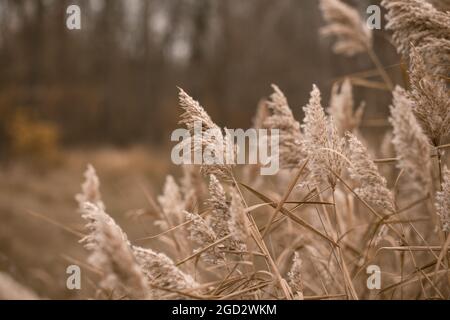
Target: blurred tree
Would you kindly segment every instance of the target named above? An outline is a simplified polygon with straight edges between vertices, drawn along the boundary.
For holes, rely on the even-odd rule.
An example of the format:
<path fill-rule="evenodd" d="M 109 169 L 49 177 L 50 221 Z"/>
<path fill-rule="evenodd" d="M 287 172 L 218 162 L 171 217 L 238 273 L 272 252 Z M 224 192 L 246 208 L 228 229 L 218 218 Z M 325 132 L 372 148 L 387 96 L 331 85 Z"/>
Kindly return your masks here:
<path fill-rule="evenodd" d="M 218 123 L 232 127 L 249 126 L 257 101 L 270 93 L 270 83 L 277 83 L 286 93 L 297 116 L 301 116 L 301 106 L 306 103 L 313 82 L 320 86 L 326 98 L 333 81 L 347 74 L 373 68 L 367 57 L 359 56 L 351 60 L 333 55 L 330 49 L 330 41 L 321 39 L 317 34 L 322 21 L 316 0 L 299 1 L 295 0 L 129 0 L 0 0 L 0 113 L 12 115 L 16 109 L 28 113 L 31 119 L 53 121 L 61 130 L 62 142 L 66 144 L 89 144 L 104 143 L 123 144 L 144 142 L 169 143 L 168 133 L 176 127 L 179 113 L 176 86 L 181 86 L 202 102 Z M 386 65 L 396 63 L 396 56 L 382 33 L 377 31 L 375 39 L 377 50 Z M 65 23 L 68 4 L 79 4 L 82 14 L 82 30 L 67 30 Z M 374 114 L 386 112 L 389 95 L 365 92 L 359 99 L 368 99 L 369 110 L 379 106 Z M 364 14 L 364 8 L 373 1 L 350 1 Z M 6 136 L 1 134 L 6 126 L 0 120 L 0 145 L 7 145 Z"/>

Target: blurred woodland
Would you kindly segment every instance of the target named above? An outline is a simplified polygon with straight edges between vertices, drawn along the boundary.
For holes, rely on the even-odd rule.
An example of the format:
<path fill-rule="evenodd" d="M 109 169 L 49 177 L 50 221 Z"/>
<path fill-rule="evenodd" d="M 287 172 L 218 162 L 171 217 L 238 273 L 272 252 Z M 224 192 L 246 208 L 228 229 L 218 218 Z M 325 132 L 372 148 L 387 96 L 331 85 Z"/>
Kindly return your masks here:
<path fill-rule="evenodd" d="M 199 101 L 218 126 L 230 128 L 249 128 L 258 105 L 272 93 L 271 84 L 276 84 L 284 93 L 294 115 L 288 115 L 299 133 L 300 125 L 295 119 L 304 119 L 302 108 L 308 103 L 313 83 L 317 85 L 323 96 L 322 107 L 327 110 L 333 86 L 342 83 L 353 84 L 336 104 L 347 110 L 339 120 L 354 121 L 353 108 L 365 102 L 364 115 L 357 122 L 358 139 L 367 144 L 370 157 L 378 160 L 380 179 L 375 164 L 360 166 L 376 173 L 386 193 L 404 198 L 395 214 L 417 213 L 415 222 L 426 212 L 420 202 L 428 199 L 413 193 L 396 163 L 392 127 L 388 120 L 392 98 L 391 81 L 409 90 L 408 69 L 413 64 L 402 59 L 391 42 L 392 31 L 385 31 L 386 23 L 382 9 L 382 30 L 372 30 L 370 44 L 362 53 L 350 57 L 333 53 L 335 38 L 320 36 L 319 30 L 335 21 L 324 21 L 316 0 L 0 0 L 0 278 L 4 272 L 45 298 L 86 298 L 99 288 L 89 276 L 83 278 L 83 292 L 66 290 L 67 264 L 82 264 L 87 253 L 78 242 L 84 226 L 74 195 L 79 193 L 84 171 L 88 162 L 96 168 L 98 176 L 91 174 L 96 189 L 100 189 L 109 214 L 123 228 L 131 242 L 159 250 L 164 247 L 154 235 L 161 231 L 154 221 L 161 212 L 157 202 L 171 188 L 163 187 L 166 174 L 174 174 L 168 181 L 183 181 L 184 177 L 170 160 L 170 133 L 181 126 L 178 122 L 182 111 L 178 102 L 178 86 Z M 359 254 L 377 248 L 368 235 L 382 224 L 371 220 L 363 205 L 353 206 L 353 194 L 343 192 L 334 199 L 334 184 L 332 202 L 348 220 L 349 226 L 362 232 L 367 223 L 367 238 L 353 238 L 355 246 L 344 245 L 355 269 L 361 261 Z M 381 4 L 379 0 L 343 0 L 351 9 L 337 1 L 329 1 L 329 12 L 347 15 L 358 26 L 364 26 L 369 4 Z M 244 180 L 252 180 L 278 201 L 293 175 L 286 170 L 271 180 L 262 181 L 250 172 Z M 74 4 L 81 8 L 81 30 L 70 30 L 66 27 L 67 7 Z M 400 270 L 402 283 L 406 252 L 397 256 L 389 252 L 379 258 L 395 271 Z M 297 243 L 290 232 L 280 231 L 282 250 Z M 414 228 L 404 233 L 421 244 L 424 237 Z M 417 284 L 417 297 L 411 294 L 404 297 L 427 298 L 421 279 Z M 450 0 L 428 0 L 442 10 L 450 7 Z M 439 244 L 430 225 L 426 224 L 427 241 Z M 425 148 L 417 150 L 405 143 L 417 159 L 424 160 Z M 411 34 L 423 37 L 418 31 L 430 18 L 410 27 Z M 388 237 L 389 245 L 404 245 L 403 239 Z M 434 268 L 425 252 L 419 252 L 421 261 Z M 423 272 L 415 263 L 404 274 Z M 403 288 L 391 294 L 390 298 L 403 297 Z M 306 199 L 309 194 L 297 193 L 294 199 Z M 429 161 L 439 159 L 439 178 L 441 173 L 441 153 Z M 206 199 L 205 194 L 198 193 L 199 203 Z M 354 24 L 338 31 L 345 34 Z M 166 204 L 179 205 L 171 197 Z M 310 272 L 312 281 L 321 280 Z M 417 0 L 415 9 L 423 4 Z"/>
<path fill-rule="evenodd" d="M 79 146 L 147 144 L 160 146 L 169 144 L 169 133 L 177 127 L 177 85 L 184 88 L 207 106 L 209 111 L 219 124 L 231 127 L 248 127 L 258 101 L 270 93 L 270 83 L 277 83 L 285 92 L 298 116 L 307 100 L 312 82 L 320 86 L 326 98 L 333 82 L 346 75 L 375 69 L 372 62 L 364 55 L 347 58 L 335 55 L 330 50 L 331 40 L 318 37 L 318 30 L 323 23 L 316 0 L 228 0 L 82 0 L 76 1 L 54 0 L 0 0 L 0 150 L 3 158 L 22 154 L 42 153 L 49 158 L 54 145 Z M 357 99 L 367 101 L 366 120 L 384 118 L 390 98 L 388 91 L 358 90 Z M 394 76 L 399 74 L 398 57 L 384 32 L 378 30 L 375 34 L 375 47 L 383 63 Z M 67 17 L 66 8 L 71 4 L 78 4 L 81 9 L 81 30 L 67 30 L 65 22 Z M 378 1 L 348 1 L 364 13 L 368 4 Z"/>

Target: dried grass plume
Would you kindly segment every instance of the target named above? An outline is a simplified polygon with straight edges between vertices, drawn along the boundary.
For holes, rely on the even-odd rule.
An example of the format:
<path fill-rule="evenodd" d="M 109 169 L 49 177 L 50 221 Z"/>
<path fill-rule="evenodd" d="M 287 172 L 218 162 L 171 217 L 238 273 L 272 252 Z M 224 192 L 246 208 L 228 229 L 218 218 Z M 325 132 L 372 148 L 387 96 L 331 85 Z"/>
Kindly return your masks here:
<path fill-rule="evenodd" d="M 357 10 L 339 0 L 320 0 L 320 9 L 327 25 L 319 30 L 323 36 L 335 36 L 337 40 L 333 48 L 334 52 L 338 54 L 342 54 L 346 56 L 353 56 L 359 53 L 365 52 L 372 47 L 372 32 L 367 26 L 365 22 L 360 16 Z"/>

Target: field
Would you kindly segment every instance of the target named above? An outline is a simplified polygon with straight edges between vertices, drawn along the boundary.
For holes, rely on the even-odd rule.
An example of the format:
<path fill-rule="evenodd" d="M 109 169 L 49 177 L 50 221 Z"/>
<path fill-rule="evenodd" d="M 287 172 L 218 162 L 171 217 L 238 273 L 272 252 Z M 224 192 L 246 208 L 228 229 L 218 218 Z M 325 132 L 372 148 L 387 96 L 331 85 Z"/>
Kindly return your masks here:
<path fill-rule="evenodd" d="M 60 147 L 52 160 L 32 164 L 25 159 L 5 161 L 0 168 L 0 298 L 119 299 L 291 299 L 303 300 L 350 299 L 450 299 L 450 160 L 448 156 L 450 127 L 449 71 L 450 61 L 450 12 L 445 1 L 385 0 L 382 5 L 387 14 L 384 28 L 398 54 L 398 63 L 393 67 L 385 67 L 377 54 L 373 32 L 357 9 L 339 0 L 316 1 L 325 22 L 318 32 L 320 39 L 332 39 L 334 54 L 350 59 L 364 54 L 374 69 L 334 79 L 330 95 L 312 82 L 308 85 L 309 97 L 301 106 L 293 106 L 281 86 L 267 84 L 267 93 L 256 105 L 251 128 L 271 130 L 264 138 L 276 137 L 280 170 L 274 175 L 260 175 L 264 163 L 241 165 L 203 160 L 201 164 L 175 166 L 171 147 L 150 147 L 142 143 L 132 147 Z M 239 150 L 220 119 L 208 111 L 208 104 L 182 88 L 178 90 L 178 113 L 173 115 L 190 136 L 188 149 L 205 152 L 213 159 L 238 157 Z M 386 108 L 389 112 L 384 118 L 370 119 L 365 103 L 358 98 L 360 89 L 390 96 Z M 70 265 L 81 273 L 67 271 Z M 203 135 L 195 136 L 197 128 Z"/>

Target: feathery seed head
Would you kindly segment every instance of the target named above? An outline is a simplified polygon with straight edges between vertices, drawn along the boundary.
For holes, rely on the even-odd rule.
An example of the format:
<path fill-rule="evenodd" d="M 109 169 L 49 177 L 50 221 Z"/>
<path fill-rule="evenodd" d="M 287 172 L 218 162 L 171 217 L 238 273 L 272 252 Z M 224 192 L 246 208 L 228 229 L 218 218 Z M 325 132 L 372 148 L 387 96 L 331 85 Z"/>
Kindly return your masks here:
<path fill-rule="evenodd" d="M 387 183 L 385 178 L 381 176 L 375 163 L 371 160 L 367 149 L 358 139 L 355 135 L 348 133 L 347 135 L 349 143 L 349 157 L 352 165 L 348 168 L 352 179 L 354 179 L 359 182 L 360 187 L 355 190 L 356 194 L 366 201 L 379 207 L 384 209 L 387 213 L 391 214 L 395 212 L 394 198 L 392 192 L 387 187 Z"/>
<path fill-rule="evenodd" d="M 208 114 L 201 105 L 184 91 L 183 89 L 179 88 L 179 102 L 184 111 L 180 118 L 181 119 L 179 123 L 185 125 L 193 134 L 194 126 L 195 122 L 202 122 L 202 130 L 215 129 L 219 127 L 213 122 Z"/>
<path fill-rule="evenodd" d="M 163 193 L 157 199 L 166 218 L 172 226 L 174 226 L 182 223 L 184 220 L 183 210 L 185 209 L 185 204 L 182 197 L 179 186 L 171 175 L 167 175 L 165 183 L 163 189 Z"/>
<path fill-rule="evenodd" d="M 232 236 L 232 245 L 234 250 L 241 251 L 247 251 L 247 245 L 246 245 L 248 234 L 248 228 L 249 228 L 245 214 L 245 209 L 241 199 L 238 192 L 235 188 L 232 188 L 231 192 L 231 202 L 229 210 L 230 212 L 229 229 Z"/>
<path fill-rule="evenodd" d="M 204 175 L 214 174 L 218 177 L 225 180 L 231 180 L 231 172 L 233 165 L 226 162 L 229 157 L 229 153 L 234 152 L 234 143 L 228 134 L 224 135 L 220 127 L 215 124 L 201 105 L 180 88 L 179 97 L 180 105 L 185 112 L 181 115 L 179 123 L 185 125 L 191 134 L 191 138 L 188 142 L 191 144 L 193 152 L 202 154 L 203 158 L 201 169 Z M 205 158 L 209 159 L 212 163 L 205 163 Z M 200 124 L 200 132 L 197 132 L 197 125 Z M 220 159 L 223 161 L 214 161 Z"/>
<path fill-rule="evenodd" d="M 444 39 L 449 40 L 450 34 L 450 14 L 438 10 L 429 3 L 423 0 L 383 0 L 382 4 L 388 11 L 386 17 L 388 21 L 385 29 L 393 31 L 393 41 L 397 47 L 397 51 L 403 54 L 405 58 L 409 57 L 411 45 L 419 47 L 430 41 L 436 41 L 436 39 Z M 439 46 L 434 48 L 439 50 Z"/>
<path fill-rule="evenodd" d="M 360 16 L 357 10 L 339 0 L 320 0 L 320 9 L 327 25 L 319 30 L 323 36 L 335 36 L 337 40 L 333 48 L 335 53 L 350 56 L 366 51 L 372 47 L 372 33 Z"/>
<path fill-rule="evenodd" d="M 225 237 L 230 233 L 229 228 L 230 214 L 229 209 L 229 205 L 227 204 L 226 195 L 222 185 L 219 181 L 214 175 L 210 175 L 210 179 L 209 188 L 210 197 L 208 200 L 209 205 L 211 208 L 211 214 L 209 218 L 209 223 L 211 227 L 214 231 L 219 239 Z"/>
<path fill-rule="evenodd" d="M 39 296 L 30 289 L 19 283 L 8 274 L 0 271 L 0 300 L 39 300 Z"/>
<path fill-rule="evenodd" d="M 361 122 L 365 106 L 362 102 L 359 107 L 354 111 L 353 89 L 350 81 L 347 77 L 341 85 L 337 84 L 333 85 L 329 108 L 327 110 L 328 114 L 332 116 L 336 123 L 340 135 L 343 136 L 347 131 L 354 132 L 359 126 Z"/>
<path fill-rule="evenodd" d="M 85 180 L 82 186 L 82 192 L 76 195 L 75 198 L 77 200 L 80 209 L 83 207 L 84 203 L 88 202 L 92 203 L 96 205 L 104 210 L 105 208 L 101 195 L 100 190 L 100 182 L 94 167 L 90 164 L 88 164 L 87 169 L 84 174 Z"/>
<path fill-rule="evenodd" d="M 412 109 L 424 132 L 435 146 L 439 145 L 442 139 L 449 135 L 450 131 L 450 98 L 446 83 L 435 76 L 431 75 L 427 70 L 423 58 L 414 46 L 411 50 L 411 65 L 409 74 L 411 83 L 411 92 L 409 93 L 412 103 Z"/>
<path fill-rule="evenodd" d="M 417 186 L 422 190 L 428 192 L 432 191 L 430 149 L 428 139 L 425 135 L 413 114 L 411 106 L 412 102 L 408 97 L 406 92 L 401 87 L 397 86 L 393 93 L 393 106 L 391 106 L 391 116 L 390 121 L 393 126 L 393 131 L 394 137 L 393 142 L 396 152 L 399 157 L 398 168 L 403 170 L 411 177 L 416 179 Z"/>
<path fill-rule="evenodd" d="M 264 123 L 266 120 L 270 115 L 269 110 L 268 103 L 266 100 L 262 100 L 258 103 L 256 113 L 252 121 L 253 125 L 251 126 L 255 129 L 263 129 L 264 127 Z"/>
<path fill-rule="evenodd" d="M 301 299 L 303 298 L 303 293 L 304 287 L 302 273 L 302 261 L 299 256 L 297 252 L 294 253 L 293 263 L 291 268 L 288 274 L 289 282 L 289 284 L 293 292 L 296 292 L 297 296 Z"/>
<path fill-rule="evenodd" d="M 185 211 L 186 216 L 186 220 L 190 222 L 188 228 L 190 234 L 189 238 L 195 243 L 197 247 L 194 252 L 202 249 L 214 243 L 218 239 L 214 231 L 202 217 L 196 213 L 190 213 Z M 223 256 L 218 252 L 216 247 L 213 247 L 206 251 L 202 253 L 202 257 L 204 258 L 206 262 L 213 264 L 217 264 L 223 261 Z"/>
<path fill-rule="evenodd" d="M 148 287 L 141 269 L 135 259 L 126 235 L 110 216 L 101 208 L 90 203 L 85 203 L 82 217 L 88 221 L 87 226 L 89 234 L 80 241 L 84 243 L 86 248 L 91 251 L 88 262 L 102 271 L 102 278 L 100 286 L 105 289 L 120 295 L 124 295 L 129 298 L 134 299 L 142 299 L 148 296 Z"/>
<path fill-rule="evenodd" d="M 158 253 L 150 249 L 143 248 L 134 246 L 133 249 L 137 261 L 141 267 L 151 289 L 151 295 L 153 299 L 161 299 L 168 295 L 173 290 L 181 291 L 188 289 L 194 289 L 198 287 L 198 284 L 190 275 L 186 274 L 178 268 L 170 258 L 163 253 Z M 185 296 L 178 294 L 174 297 L 177 299 L 185 299 Z"/>
<path fill-rule="evenodd" d="M 296 168 L 305 156 L 305 152 L 302 140 L 303 140 L 299 123 L 295 119 L 284 94 L 276 85 L 272 85 L 274 92 L 271 96 L 269 101 L 267 101 L 267 105 L 272 114 L 265 119 L 264 123 L 264 127 L 270 129 L 277 129 L 279 137 L 279 150 L 280 166 L 283 168 Z"/>
<path fill-rule="evenodd" d="M 336 175 L 340 175 L 345 163 L 345 156 L 346 152 L 345 139 L 339 136 L 337 127 L 331 116 L 327 118 L 321 104 L 321 94 L 318 88 L 314 85 L 308 105 L 303 108 L 305 115 L 303 127 L 305 139 L 305 146 L 308 153 L 309 161 L 309 168 L 312 174 L 312 183 L 328 182 L 334 188 L 337 183 L 337 179 Z"/>

